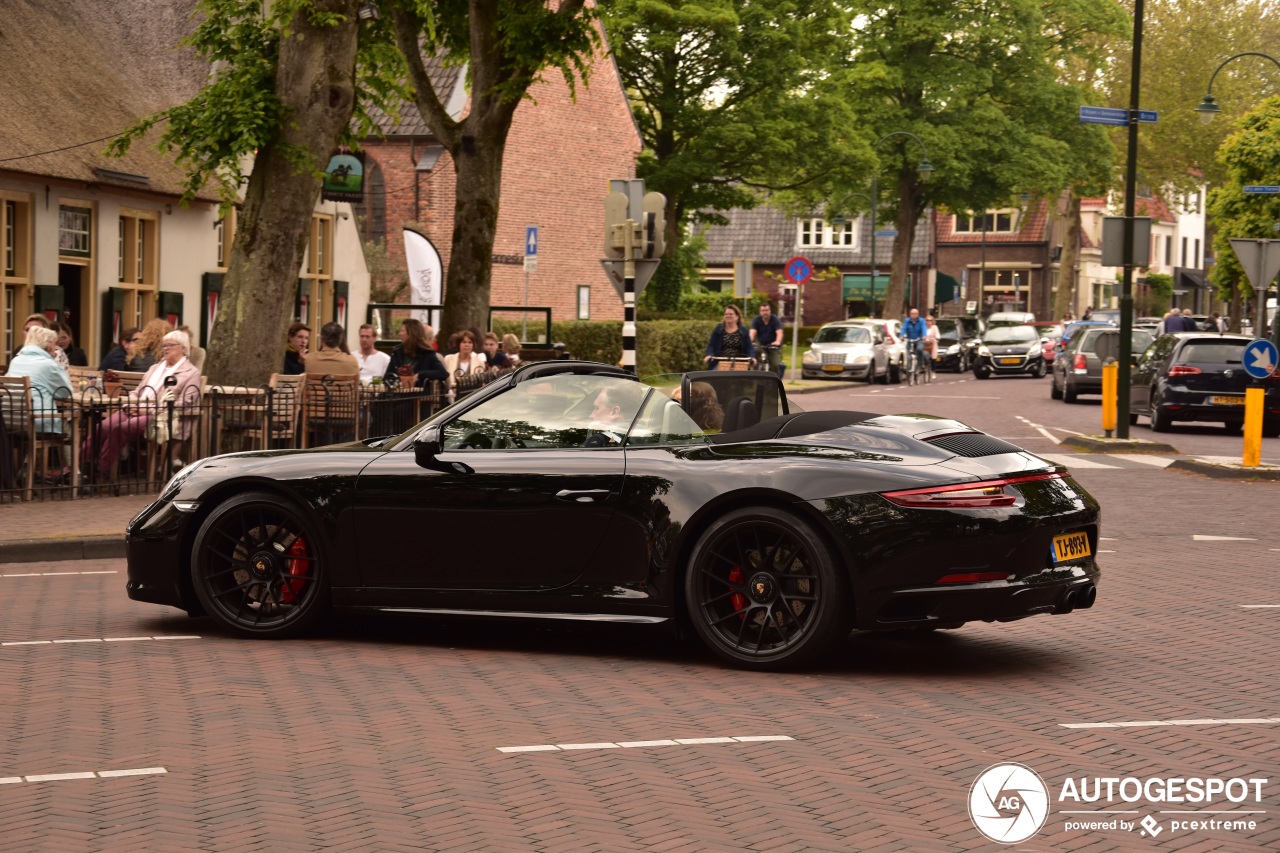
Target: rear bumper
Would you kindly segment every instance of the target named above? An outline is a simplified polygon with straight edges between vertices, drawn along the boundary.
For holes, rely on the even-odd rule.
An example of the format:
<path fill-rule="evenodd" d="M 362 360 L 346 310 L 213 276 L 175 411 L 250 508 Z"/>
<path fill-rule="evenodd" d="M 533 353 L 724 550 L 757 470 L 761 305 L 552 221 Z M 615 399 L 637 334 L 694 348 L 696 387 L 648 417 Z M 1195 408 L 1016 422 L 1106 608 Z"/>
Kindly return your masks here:
<path fill-rule="evenodd" d="M 1230 405 L 1212 404 L 1205 401 L 1211 395 L 1206 392 L 1172 391 L 1166 389 L 1162 395 L 1160 408 L 1174 421 L 1193 422 L 1218 422 L 1236 425 L 1244 423 L 1245 405 Z M 1264 400 L 1264 423 L 1280 423 L 1280 391 L 1268 388 Z M 1244 396 L 1244 390 L 1237 392 L 1222 392 L 1219 396 Z"/>

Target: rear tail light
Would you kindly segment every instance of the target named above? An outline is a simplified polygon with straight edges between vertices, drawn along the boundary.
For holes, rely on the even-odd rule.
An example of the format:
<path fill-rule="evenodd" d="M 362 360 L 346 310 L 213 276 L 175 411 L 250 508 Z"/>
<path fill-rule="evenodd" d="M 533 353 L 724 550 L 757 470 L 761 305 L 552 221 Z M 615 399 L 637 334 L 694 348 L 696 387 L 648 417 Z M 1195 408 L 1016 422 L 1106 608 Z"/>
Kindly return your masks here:
<path fill-rule="evenodd" d="M 935 583 L 940 584 L 951 584 L 974 583 L 1010 579 L 1011 575 L 1006 572 L 980 572 L 978 573 L 964 573 L 947 575 L 938 579 Z"/>
<path fill-rule="evenodd" d="M 1201 369 L 1197 367 L 1184 365 L 1175 365 L 1169 368 L 1168 377 L 1177 377 L 1182 376 L 1197 375 L 1202 373 Z"/>
<path fill-rule="evenodd" d="M 1012 506 L 1017 498 L 1016 493 L 1007 491 L 1006 487 L 1022 483 L 1063 478 L 1062 472 L 1004 478 L 994 480 L 881 493 L 883 497 L 896 505 L 914 508 L 979 508 Z"/>
<path fill-rule="evenodd" d="M 1073 365 L 1074 370 L 1079 371 L 1087 371 L 1087 361 L 1085 355 L 1080 353 L 1077 353 L 1074 358 Z"/>

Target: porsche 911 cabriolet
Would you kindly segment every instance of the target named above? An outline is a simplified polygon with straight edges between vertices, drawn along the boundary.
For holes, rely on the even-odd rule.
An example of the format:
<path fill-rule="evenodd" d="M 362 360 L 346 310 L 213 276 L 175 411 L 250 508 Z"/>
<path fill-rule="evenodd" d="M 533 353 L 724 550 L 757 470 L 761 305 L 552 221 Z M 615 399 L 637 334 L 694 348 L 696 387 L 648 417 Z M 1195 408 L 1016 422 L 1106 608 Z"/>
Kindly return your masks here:
<path fill-rule="evenodd" d="M 330 610 L 627 622 L 671 627 L 692 635 L 733 665 L 759 669 L 794 667 L 835 646 L 854 629 L 956 628 L 968 621 L 1003 622 L 1091 607 L 1096 596 L 1099 507 L 1064 468 L 956 421 L 931 416 L 797 410 L 775 373 L 700 371 L 643 382 L 615 367 L 584 361 L 531 363 L 452 404 L 402 435 L 307 450 L 267 450 L 210 457 L 184 468 L 127 527 L 128 595 L 136 600 L 177 607 L 245 636 L 278 637 L 302 633 Z"/>

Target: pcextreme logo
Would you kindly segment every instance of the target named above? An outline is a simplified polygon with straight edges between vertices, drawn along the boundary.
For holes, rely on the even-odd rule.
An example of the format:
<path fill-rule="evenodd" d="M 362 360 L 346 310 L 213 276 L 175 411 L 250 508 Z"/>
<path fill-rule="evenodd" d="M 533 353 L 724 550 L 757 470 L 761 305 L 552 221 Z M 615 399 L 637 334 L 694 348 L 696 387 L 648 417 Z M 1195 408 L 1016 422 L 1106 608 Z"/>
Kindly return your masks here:
<path fill-rule="evenodd" d="M 1067 777 L 1056 799 L 1064 819 L 1062 831 L 1105 831 L 1136 832 L 1142 837 L 1155 838 L 1168 829 L 1175 835 L 1196 832 L 1253 832 L 1267 811 L 1249 807 L 1263 803 L 1262 792 L 1268 778 L 1172 777 Z M 1049 818 L 1051 799 L 1048 786 L 1040 775 L 1027 766 L 1015 762 L 992 765 L 977 776 L 971 787 L 968 802 L 969 814 L 977 830 L 988 839 L 1003 844 L 1018 844 L 1038 834 Z M 1141 804 L 1157 811 L 1139 818 Z M 1202 807 L 1198 809 L 1186 809 L 1187 804 Z"/>
<path fill-rule="evenodd" d="M 994 765 L 981 773 L 972 784 L 969 799 L 969 814 L 976 828 L 989 839 L 1001 843 L 1014 844 L 1027 840 L 1036 834 L 1044 824 L 1049 812 L 1049 796 L 1047 786 L 1036 772 L 1021 764 L 1006 763 Z"/>

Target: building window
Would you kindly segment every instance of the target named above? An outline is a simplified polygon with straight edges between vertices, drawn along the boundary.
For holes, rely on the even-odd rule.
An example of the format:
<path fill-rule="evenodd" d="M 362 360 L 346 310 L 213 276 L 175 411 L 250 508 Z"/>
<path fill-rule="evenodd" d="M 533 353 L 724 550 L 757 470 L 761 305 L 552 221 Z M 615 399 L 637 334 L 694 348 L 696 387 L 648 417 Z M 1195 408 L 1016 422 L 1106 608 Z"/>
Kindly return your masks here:
<path fill-rule="evenodd" d="M 305 297 L 307 307 L 301 309 L 305 315 L 305 321 L 316 328 L 334 319 L 333 278 L 332 240 L 334 221 L 332 215 L 313 215 L 307 254 L 307 264 L 300 296 Z"/>
<path fill-rule="evenodd" d="M 820 218 L 798 220 L 797 246 L 813 248 L 839 248 L 852 249 L 857 247 L 855 237 L 857 230 L 855 222 L 842 221 L 837 225 Z"/>
<path fill-rule="evenodd" d="M 1173 237 L 1170 237 L 1165 240 L 1165 251 L 1164 262 L 1165 266 L 1172 266 Z"/>
<path fill-rule="evenodd" d="M 234 242 L 238 216 L 237 208 L 231 208 L 226 215 L 218 220 L 215 225 L 216 244 L 217 250 L 216 267 L 221 271 L 225 271 L 228 266 Z"/>
<path fill-rule="evenodd" d="M 1012 233 L 1016 230 L 1017 220 L 1017 211 L 1013 209 L 1002 209 L 989 211 L 979 215 L 955 215 L 953 233 L 959 234 L 982 233 Z"/>
<path fill-rule="evenodd" d="M 352 204 L 359 232 L 366 242 L 379 242 L 386 240 L 386 189 L 384 177 L 378 164 L 371 159 L 366 159 L 364 196 L 361 202 Z"/>
<path fill-rule="evenodd" d="M 7 194 L 0 190 L 0 232 L 3 236 L 3 266 L 0 271 L 0 360 L 7 360 L 10 354 L 22 341 L 20 324 L 28 312 L 30 303 L 31 267 L 32 204 L 30 196 L 25 194 Z"/>
<path fill-rule="evenodd" d="M 577 313 L 577 319 L 582 320 L 590 320 L 590 285 L 579 285 L 577 289 L 578 290 Z"/>
<path fill-rule="evenodd" d="M 1201 241 L 1197 238 L 1194 242 L 1194 255 L 1192 268 L 1197 269 L 1200 267 L 1200 247 Z"/>
<path fill-rule="evenodd" d="M 155 316 L 158 285 L 159 218 L 157 212 L 122 208 L 120 216 L 118 273 L 119 286 L 125 293 L 122 315 L 125 323 L 140 326 Z"/>
<path fill-rule="evenodd" d="M 1183 237 L 1181 243 L 1181 266 L 1185 268 L 1187 267 L 1188 251 L 1188 238 Z"/>
<path fill-rule="evenodd" d="M 59 207 L 59 250 L 61 255 L 87 258 L 91 256 L 91 233 L 92 209 L 86 208 L 64 206 Z"/>

